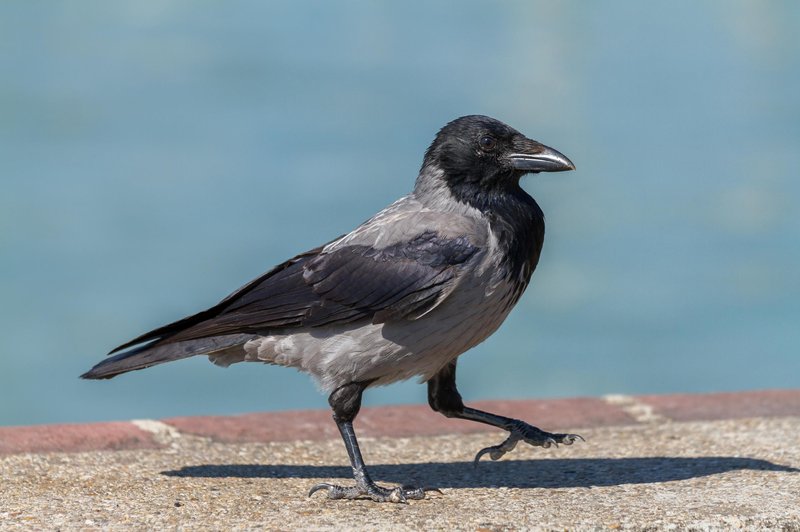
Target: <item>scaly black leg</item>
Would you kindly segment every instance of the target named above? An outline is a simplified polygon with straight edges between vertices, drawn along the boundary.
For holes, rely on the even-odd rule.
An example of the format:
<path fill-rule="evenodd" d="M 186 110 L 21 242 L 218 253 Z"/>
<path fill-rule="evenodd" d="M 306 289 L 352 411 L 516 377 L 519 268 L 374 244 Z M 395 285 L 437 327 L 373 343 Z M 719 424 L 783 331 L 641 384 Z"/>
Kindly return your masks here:
<path fill-rule="evenodd" d="M 333 410 L 333 418 L 341 434 L 351 462 L 356 485 L 344 487 L 327 483 L 322 483 L 315 486 L 309 491 L 309 497 L 319 490 L 325 489 L 329 499 L 353 499 L 365 497 L 380 502 L 388 502 L 405 503 L 409 499 L 421 499 L 425 497 L 425 491 L 421 488 L 405 487 L 385 488 L 377 485 L 371 478 L 366 469 L 355 434 L 352 423 L 360 409 L 363 390 L 368 386 L 369 382 L 364 383 L 353 383 L 340 387 L 329 396 L 329 403 Z"/>
<path fill-rule="evenodd" d="M 455 383 L 456 369 L 456 361 L 452 361 L 428 381 L 428 400 L 432 409 L 448 417 L 466 419 L 494 426 L 508 431 L 510 435 L 505 441 L 498 445 L 485 448 L 479 451 L 473 461 L 476 465 L 481 457 L 488 453 L 492 460 L 497 460 L 513 449 L 520 440 L 532 445 L 547 448 L 560 443 L 570 445 L 579 439 L 583 442 L 584 438 L 576 434 L 549 433 L 522 421 L 493 414 L 468 407 L 464 405 Z"/>

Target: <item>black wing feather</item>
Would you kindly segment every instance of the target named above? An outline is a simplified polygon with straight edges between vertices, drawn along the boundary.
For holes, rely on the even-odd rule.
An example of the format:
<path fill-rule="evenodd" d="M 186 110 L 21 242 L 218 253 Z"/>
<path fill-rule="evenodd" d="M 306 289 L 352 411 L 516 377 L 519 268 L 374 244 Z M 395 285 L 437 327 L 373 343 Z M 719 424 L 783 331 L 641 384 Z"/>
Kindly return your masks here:
<path fill-rule="evenodd" d="M 137 337 L 113 349 L 109 354 L 115 353 L 133 346 L 147 342 L 155 342 L 173 337 L 178 333 L 220 316 L 223 312 L 241 308 L 258 301 L 264 297 L 263 290 L 266 286 L 285 287 L 284 291 L 274 290 L 276 298 L 275 304 L 280 305 L 282 300 L 286 300 L 286 296 L 291 290 L 292 278 L 302 278 L 302 270 L 296 267 L 298 263 L 302 263 L 309 257 L 316 256 L 325 246 L 320 246 L 288 260 L 241 287 L 214 306 L 208 309 L 152 330 Z"/>
<path fill-rule="evenodd" d="M 149 332 L 117 348 L 113 352 L 145 342 L 155 345 L 228 334 L 292 330 L 301 327 L 312 327 L 366 320 L 378 323 L 391 319 L 414 318 L 438 303 L 446 285 L 456 276 L 456 267 L 466 261 L 478 251 L 465 237 L 444 238 L 429 230 L 408 242 L 379 249 L 358 245 L 346 246 L 324 254 L 320 247 L 293 258 L 241 288 L 210 309 Z"/>

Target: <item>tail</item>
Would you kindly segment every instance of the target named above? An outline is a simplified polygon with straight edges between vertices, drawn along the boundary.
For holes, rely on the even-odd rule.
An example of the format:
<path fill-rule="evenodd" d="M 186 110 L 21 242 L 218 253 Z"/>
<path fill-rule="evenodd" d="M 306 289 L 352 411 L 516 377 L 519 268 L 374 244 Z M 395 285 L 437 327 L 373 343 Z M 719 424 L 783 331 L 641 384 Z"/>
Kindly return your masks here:
<path fill-rule="evenodd" d="M 92 369 L 80 376 L 83 379 L 109 379 L 126 372 L 143 369 L 156 365 L 197 355 L 234 355 L 240 353 L 244 356 L 243 344 L 256 336 L 248 334 L 235 334 L 167 343 L 160 341 L 150 342 L 133 348 L 106 359 L 96 365 Z"/>
<path fill-rule="evenodd" d="M 288 298 L 287 294 L 304 293 L 310 289 L 303 283 L 300 268 L 305 260 L 318 254 L 323 247 L 319 247 L 297 256 L 281 264 L 242 287 L 211 308 L 147 332 L 113 349 L 107 358 L 82 375 L 83 379 L 108 379 L 120 374 L 196 355 L 212 355 L 211 360 L 218 365 L 228 365 L 245 359 L 244 344 L 259 335 L 240 332 L 247 330 L 259 330 L 263 333 L 270 328 L 264 320 L 277 316 L 276 327 L 293 323 L 303 314 L 305 307 L 297 309 Z M 261 298 L 273 293 L 277 294 L 278 302 L 272 307 L 259 302 Z M 284 314 L 274 312 L 274 308 L 293 307 L 285 320 L 278 319 Z M 236 305 L 233 311 L 228 312 L 230 305 Z"/>

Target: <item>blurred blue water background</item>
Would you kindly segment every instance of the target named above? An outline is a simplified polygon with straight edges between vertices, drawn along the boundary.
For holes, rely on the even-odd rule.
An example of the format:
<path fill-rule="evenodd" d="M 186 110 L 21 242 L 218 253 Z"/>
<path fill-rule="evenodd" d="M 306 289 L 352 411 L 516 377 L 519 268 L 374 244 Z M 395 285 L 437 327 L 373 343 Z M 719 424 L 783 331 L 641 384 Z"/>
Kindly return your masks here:
<path fill-rule="evenodd" d="M 227 413 L 326 406 L 308 378 L 285 368 L 241 364 L 223 371 L 200 357 L 98 383 L 76 379 L 112 347 L 148 329 L 202 309 L 280 261 L 345 232 L 411 188 L 424 151 L 439 127 L 460 114 L 490 114 L 569 155 L 579 168 L 574 173 L 528 177 L 524 184 L 548 214 L 548 239 L 533 284 L 498 334 L 460 359 L 460 386 L 467 399 L 734 390 L 800 385 L 800 51 L 800 2 L 397 2 L 204 2 L 156 1 L 53 3 L 7 0 L 0 9 L 0 425 Z M 425 386 L 407 382 L 367 393 L 367 404 L 424 402 Z"/>

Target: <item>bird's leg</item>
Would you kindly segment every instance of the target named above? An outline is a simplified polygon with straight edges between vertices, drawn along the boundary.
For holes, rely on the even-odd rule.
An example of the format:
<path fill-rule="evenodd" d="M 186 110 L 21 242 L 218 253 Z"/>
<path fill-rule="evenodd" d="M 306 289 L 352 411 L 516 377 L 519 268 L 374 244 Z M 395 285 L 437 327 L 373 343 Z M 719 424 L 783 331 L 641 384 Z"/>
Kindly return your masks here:
<path fill-rule="evenodd" d="M 316 491 L 325 489 L 329 499 L 345 499 L 368 498 L 380 502 L 388 502 L 405 503 L 409 499 L 422 499 L 426 495 L 422 488 L 405 487 L 385 488 L 378 485 L 373 481 L 368 473 L 362 457 L 352 423 L 360 409 L 362 393 L 369 383 L 362 382 L 345 385 L 335 390 L 329 397 L 329 403 L 333 410 L 333 418 L 342 436 L 351 463 L 356 485 L 344 487 L 327 483 L 322 483 L 315 486 L 309 491 L 309 496 L 313 495 Z"/>
<path fill-rule="evenodd" d="M 470 420 L 494 426 L 509 431 L 509 437 L 502 443 L 482 449 L 477 454 L 474 460 L 475 465 L 483 455 L 488 454 L 493 461 L 500 458 L 506 453 L 514 449 L 518 442 L 523 441 L 531 445 L 547 448 L 553 445 L 563 444 L 570 445 L 579 439 L 584 440 L 580 435 L 572 434 L 550 433 L 519 420 L 497 415 L 468 407 L 464 405 L 455 383 L 456 367 L 456 361 L 452 361 L 428 381 L 428 400 L 432 409 L 448 417 Z"/>

